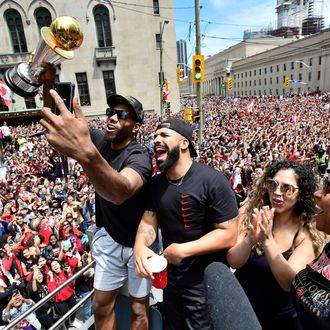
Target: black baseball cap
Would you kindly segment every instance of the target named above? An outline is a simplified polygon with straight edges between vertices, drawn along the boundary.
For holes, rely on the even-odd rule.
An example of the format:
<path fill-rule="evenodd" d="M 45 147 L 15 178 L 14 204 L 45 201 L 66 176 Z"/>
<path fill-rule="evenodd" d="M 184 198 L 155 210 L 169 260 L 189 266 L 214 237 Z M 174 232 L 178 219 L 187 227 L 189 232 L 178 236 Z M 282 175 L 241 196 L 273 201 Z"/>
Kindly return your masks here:
<path fill-rule="evenodd" d="M 190 156 L 193 157 L 197 157 L 197 153 L 193 145 L 192 141 L 192 137 L 193 131 L 190 125 L 181 119 L 171 118 L 164 121 L 156 128 L 158 129 L 165 128 L 170 129 L 175 131 L 184 137 L 189 141 L 189 146 Z"/>
<path fill-rule="evenodd" d="M 135 114 L 138 122 L 141 124 L 143 123 L 144 115 L 142 103 L 132 96 L 127 96 L 125 97 L 121 95 L 115 94 L 108 96 L 107 103 L 109 107 L 113 107 L 119 104 L 124 104 L 131 108 Z"/>

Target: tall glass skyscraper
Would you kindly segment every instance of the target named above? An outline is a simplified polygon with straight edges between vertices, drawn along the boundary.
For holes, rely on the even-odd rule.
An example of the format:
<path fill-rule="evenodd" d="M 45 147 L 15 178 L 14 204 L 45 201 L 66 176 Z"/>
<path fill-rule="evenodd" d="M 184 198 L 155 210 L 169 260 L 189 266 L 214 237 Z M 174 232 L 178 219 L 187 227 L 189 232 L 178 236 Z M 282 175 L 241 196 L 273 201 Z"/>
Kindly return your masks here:
<path fill-rule="evenodd" d="M 184 77 L 188 76 L 188 70 L 187 66 L 188 62 L 187 57 L 187 52 L 186 41 L 184 40 L 179 40 L 176 42 L 177 54 L 177 63 L 183 63 L 186 65 L 181 65 L 181 69 L 183 69 L 183 75 Z"/>

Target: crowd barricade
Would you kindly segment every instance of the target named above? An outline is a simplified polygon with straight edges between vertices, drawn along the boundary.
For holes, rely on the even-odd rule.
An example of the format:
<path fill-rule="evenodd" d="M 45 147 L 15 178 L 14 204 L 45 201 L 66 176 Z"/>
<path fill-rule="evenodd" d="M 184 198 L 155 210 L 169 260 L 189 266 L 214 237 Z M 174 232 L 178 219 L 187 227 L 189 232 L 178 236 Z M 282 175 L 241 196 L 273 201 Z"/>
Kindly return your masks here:
<path fill-rule="evenodd" d="M 49 301 L 52 298 L 60 291 L 64 288 L 68 286 L 71 282 L 82 276 L 85 271 L 94 266 L 96 260 L 94 260 L 88 264 L 81 269 L 61 285 L 26 311 L 10 322 L 11 323 L 1 330 L 9 330 L 14 328 L 19 322 L 23 320 L 31 313 L 37 310 L 45 303 Z M 59 329 L 62 324 L 75 312 L 95 293 L 93 288 L 88 295 L 83 298 L 70 310 L 58 320 L 57 320 L 55 324 L 47 330 L 52 330 Z M 88 329 L 87 324 L 83 327 L 82 325 L 81 330 Z M 93 321 L 89 323 L 89 319 L 86 323 L 90 324 L 95 322 Z M 94 320 L 94 318 L 92 315 L 91 319 Z"/>

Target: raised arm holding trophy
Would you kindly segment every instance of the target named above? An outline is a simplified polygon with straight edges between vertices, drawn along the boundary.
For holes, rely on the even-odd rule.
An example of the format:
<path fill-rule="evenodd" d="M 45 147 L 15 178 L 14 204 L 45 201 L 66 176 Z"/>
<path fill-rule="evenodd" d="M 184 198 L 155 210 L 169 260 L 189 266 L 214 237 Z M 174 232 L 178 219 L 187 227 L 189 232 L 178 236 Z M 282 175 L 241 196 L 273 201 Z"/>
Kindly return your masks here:
<path fill-rule="evenodd" d="M 33 61 L 29 63 L 24 62 L 16 64 L 16 66 L 6 71 L 4 78 L 7 85 L 13 92 L 22 97 L 32 97 L 38 94 L 38 88 L 42 85 L 39 81 L 39 76 L 42 70 L 44 70 L 42 63 L 49 63 L 53 65 L 56 65 L 66 59 L 72 59 L 74 55 L 73 50 L 79 47 L 83 40 L 83 34 L 78 22 L 75 18 L 68 16 L 61 16 L 54 19 L 49 27 L 41 27 L 41 38 L 34 52 Z"/>

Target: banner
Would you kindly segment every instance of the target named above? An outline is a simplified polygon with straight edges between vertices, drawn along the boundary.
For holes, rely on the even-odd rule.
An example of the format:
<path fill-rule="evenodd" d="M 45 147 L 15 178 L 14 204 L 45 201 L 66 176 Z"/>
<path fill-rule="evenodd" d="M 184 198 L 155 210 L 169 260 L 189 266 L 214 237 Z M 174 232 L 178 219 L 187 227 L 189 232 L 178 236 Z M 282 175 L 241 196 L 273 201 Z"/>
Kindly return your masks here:
<path fill-rule="evenodd" d="M 0 95 L 3 100 L 3 102 L 8 108 L 10 104 L 11 95 L 10 97 L 10 90 L 6 84 L 1 80 L 0 81 Z"/>
<path fill-rule="evenodd" d="M 244 107 L 244 112 L 247 116 L 248 115 L 254 110 L 254 106 L 255 100 L 254 98 L 251 103 L 245 108 Z"/>

